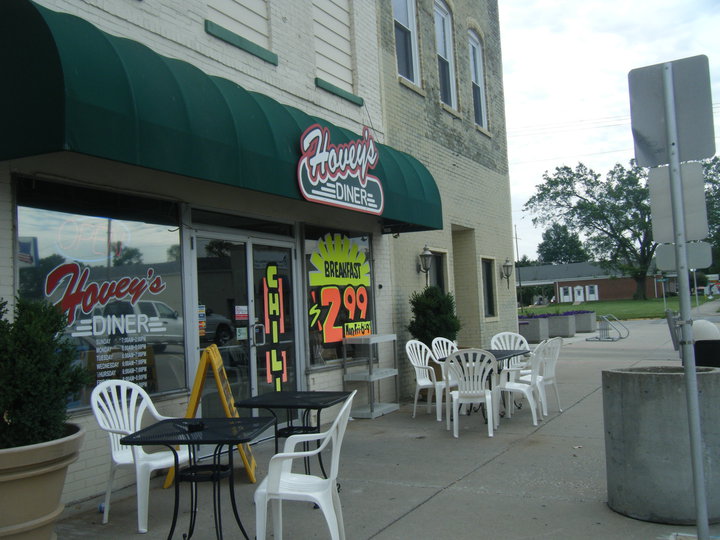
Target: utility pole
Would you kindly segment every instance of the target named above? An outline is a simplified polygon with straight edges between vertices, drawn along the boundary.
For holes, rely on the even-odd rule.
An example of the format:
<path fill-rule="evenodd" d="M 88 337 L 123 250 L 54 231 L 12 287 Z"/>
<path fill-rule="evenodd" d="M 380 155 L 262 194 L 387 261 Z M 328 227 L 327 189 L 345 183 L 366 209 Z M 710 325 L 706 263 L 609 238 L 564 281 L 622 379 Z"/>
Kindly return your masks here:
<path fill-rule="evenodd" d="M 521 307 L 523 303 L 522 298 L 522 284 L 519 267 L 516 273 L 518 284 L 518 291 L 517 296 L 519 300 Z M 518 240 L 517 231 L 517 225 L 514 225 L 515 233 L 516 260 L 518 262 L 520 261 L 519 252 Z M 516 266 L 517 268 L 517 263 Z"/>

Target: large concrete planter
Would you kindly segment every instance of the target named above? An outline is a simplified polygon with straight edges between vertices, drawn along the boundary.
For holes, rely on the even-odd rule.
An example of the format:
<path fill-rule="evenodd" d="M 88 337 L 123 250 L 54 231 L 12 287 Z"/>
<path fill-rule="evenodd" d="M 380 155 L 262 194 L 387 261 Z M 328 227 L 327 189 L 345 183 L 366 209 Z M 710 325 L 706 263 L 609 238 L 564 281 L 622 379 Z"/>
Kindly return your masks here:
<path fill-rule="evenodd" d="M 528 319 L 519 319 L 519 333 L 530 343 L 538 343 L 549 338 L 548 323 L 548 318 L 530 318 Z"/>
<path fill-rule="evenodd" d="M 615 512 L 646 521 L 674 524 L 694 524 L 696 519 L 684 376 L 683 367 L 649 367 L 602 371 L 608 504 Z M 716 418 L 720 404 L 720 368 L 698 367 L 697 373 L 707 489 L 708 516 L 712 523 L 720 521 L 720 425 Z"/>
<path fill-rule="evenodd" d="M 581 333 L 586 333 L 593 332 L 597 331 L 597 320 L 595 312 L 590 312 L 586 313 L 575 313 L 575 318 L 576 332 Z"/>
<path fill-rule="evenodd" d="M 558 315 L 556 316 L 551 316 L 547 318 L 548 322 L 548 327 L 549 337 L 574 337 L 576 330 L 575 315 Z"/>
<path fill-rule="evenodd" d="M 37 444 L 0 450 L 0 504 L 2 508 L 0 512 L 0 538 L 16 540 L 38 540 L 55 539 L 54 524 L 64 509 L 64 505 L 60 502 L 68 466 L 78 459 L 79 453 L 85 434 L 84 428 L 74 424 L 68 424 L 68 435 L 60 439 Z"/>

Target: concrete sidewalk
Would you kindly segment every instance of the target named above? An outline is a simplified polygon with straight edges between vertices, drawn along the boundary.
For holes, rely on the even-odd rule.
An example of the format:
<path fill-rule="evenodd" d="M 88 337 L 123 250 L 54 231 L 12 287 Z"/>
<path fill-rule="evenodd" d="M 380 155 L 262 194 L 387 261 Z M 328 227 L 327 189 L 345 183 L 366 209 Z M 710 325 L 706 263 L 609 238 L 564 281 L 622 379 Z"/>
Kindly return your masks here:
<path fill-rule="evenodd" d="M 559 388 L 564 412 L 559 413 L 550 395 L 550 415 L 534 428 L 527 406 L 502 421 L 493 438 L 488 438 L 481 414 L 463 417 L 459 440 L 422 407 L 415 419 L 411 417 L 412 403 L 405 403 L 399 411 L 373 420 L 351 420 L 342 451 L 340 479 L 347 539 L 423 539 L 468 538 L 527 539 L 669 539 L 681 534 L 694 538 L 695 528 L 638 521 L 615 513 L 607 507 L 602 406 L 601 370 L 646 365 L 679 365 L 665 320 L 627 322 L 630 338 L 614 342 L 586 341 L 587 333 L 565 341 L 558 367 Z M 102 526 L 97 499 L 67 508 L 56 530 L 60 539 L 88 538 L 143 539 L 167 538 L 172 510 L 173 490 L 160 490 L 161 478 L 154 478 L 150 499 L 149 534 L 137 535 L 134 489 L 115 491 L 109 524 Z M 304 503 L 284 503 L 285 538 L 294 540 L 329 537 L 321 512 Z M 236 493 L 243 522 L 252 539 L 255 528 L 253 497 L 254 486 L 248 483 L 242 470 L 236 472 Z M 202 508 L 194 538 L 214 538 L 211 492 L 204 485 L 199 496 Z M 230 511 L 225 485 L 223 489 L 225 538 L 241 538 Z M 181 511 L 175 537 L 180 539 L 188 523 L 189 490 L 181 485 Z M 260 479 L 274 447 L 270 440 L 254 447 Z M 693 317 L 712 319 L 720 302 L 713 302 L 693 311 Z M 720 536 L 720 525 L 713 525 L 710 534 Z M 693 497 L 692 486 L 687 486 L 687 497 Z"/>

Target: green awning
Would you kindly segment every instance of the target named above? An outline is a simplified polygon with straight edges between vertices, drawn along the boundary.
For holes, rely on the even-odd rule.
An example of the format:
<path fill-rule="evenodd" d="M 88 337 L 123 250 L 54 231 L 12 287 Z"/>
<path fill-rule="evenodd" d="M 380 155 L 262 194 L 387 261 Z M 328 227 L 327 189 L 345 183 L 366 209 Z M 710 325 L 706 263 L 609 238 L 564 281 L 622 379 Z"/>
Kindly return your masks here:
<path fill-rule="evenodd" d="M 54 12 L 26 0 L 0 0 L 0 67 L 4 76 L 0 89 L 0 161 L 60 151 L 75 152 L 304 201 L 296 180 L 301 134 L 314 123 L 329 127 L 334 145 L 360 138 L 355 134 L 219 77 L 209 76 L 189 63 L 159 55 L 140 43 L 106 34 L 82 18 Z M 381 216 L 385 232 L 442 229 L 441 195 L 431 174 L 416 158 L 378 143 L 379 163 L 373 172 L 382 183 L 386 203 Z"/>

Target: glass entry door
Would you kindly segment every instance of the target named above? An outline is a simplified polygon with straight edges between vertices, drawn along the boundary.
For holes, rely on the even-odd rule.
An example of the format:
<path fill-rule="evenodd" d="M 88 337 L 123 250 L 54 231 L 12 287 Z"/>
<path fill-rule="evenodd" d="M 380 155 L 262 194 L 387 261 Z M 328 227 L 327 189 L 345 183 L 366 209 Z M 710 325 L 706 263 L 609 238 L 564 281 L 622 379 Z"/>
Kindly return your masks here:
<path fill-rule="evenodd" d="M 273 245 L 247 238 L 210 234 L 199 234 L 196 239 L 199 353 L 214 342 L 219 348 L 235 400 L 239 401 L 256 394 L 285 389 L 296 389 L 295 319 L 294 315 L 292 245 Z M 203 390 L 202 417 L 225 416 L 213 377 L 209 372 Z"/>
<path fill-rule="evenodd" d="M 257 393 L 262 394 L 275 391 L 296 389 L 295 335 L 295 322 L 293 308 L 293 288 L 292 253 L 290 248 L 261 245 L 253 245 L 253 260 L 254 312 L 253 339 L 257 386 Z"/>

